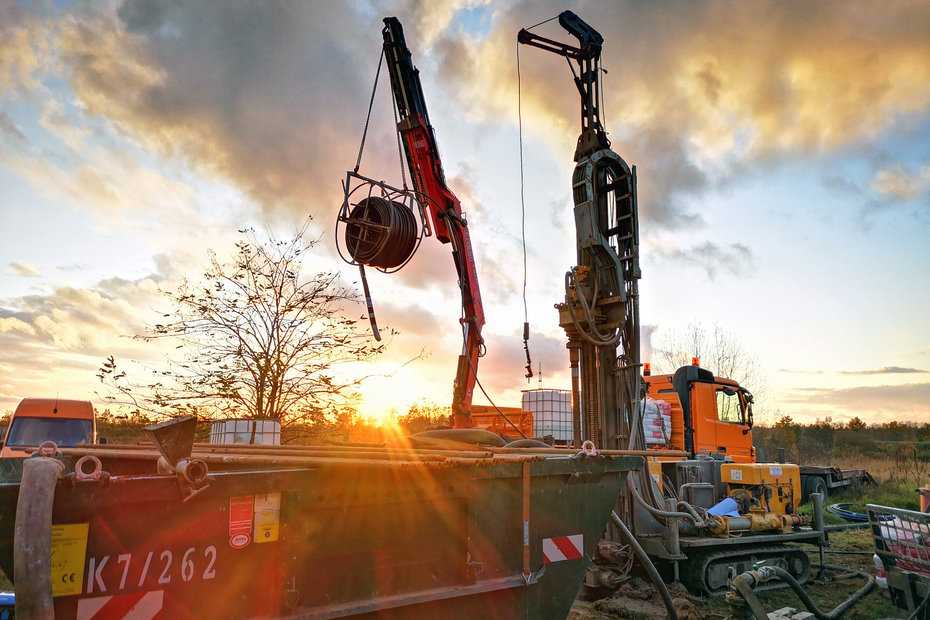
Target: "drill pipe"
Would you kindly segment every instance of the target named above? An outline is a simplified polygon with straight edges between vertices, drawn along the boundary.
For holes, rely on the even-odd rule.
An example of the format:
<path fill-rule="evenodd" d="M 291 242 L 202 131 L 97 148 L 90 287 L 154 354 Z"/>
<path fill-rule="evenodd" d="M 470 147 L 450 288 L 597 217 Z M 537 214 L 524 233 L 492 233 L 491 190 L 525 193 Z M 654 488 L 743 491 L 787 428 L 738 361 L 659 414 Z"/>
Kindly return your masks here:
<path fill-rule="evenodd" d="M 512 463 L 537 460 L 545 457 L 532 455 L 491 458 L 475 458 L 445 457 L 440 460 L 403 460 L 348 458 L 332 456 L 298 456 L 284 455 L 277 457 L 262 455 L 242 455 L 198 454 L 197 457 L 209 464 L 240 464 L 274 466 L 356 467 L 438 468 L 456 466 L 469 466 Z M 98 450 L 78 450 L 65 448 L 61 452 L 67 456 L 92 454 L 100 458 L 130 458 L 156 461 L 160 455 L 155 451 L 137 452 Z"/>

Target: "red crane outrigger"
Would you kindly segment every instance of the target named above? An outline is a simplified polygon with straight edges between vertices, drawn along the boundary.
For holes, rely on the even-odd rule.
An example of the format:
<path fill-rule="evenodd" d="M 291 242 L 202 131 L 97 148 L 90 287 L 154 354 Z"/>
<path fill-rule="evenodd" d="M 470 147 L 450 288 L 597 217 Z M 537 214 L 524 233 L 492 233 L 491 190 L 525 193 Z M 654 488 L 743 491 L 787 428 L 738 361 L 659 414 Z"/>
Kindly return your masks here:
<path fill-rule="evenodd" d="M 346 197 L 338 220 L 345 224 L 345 244 L 353 263 L 360 266 L 372 325 L 376 338 L 380 339 L 364 272 L 365 264 L 386 271 L 399 269 L 412 257 L 421 237 L 433 234 L 443 243 L 450 244 L 461 293 L 463 344 L 458 360 L 452 400 L 453 425 L 456 429 L 473 427 L 471 413 L 478 361 L 485 351 L 481 332 L 485 321 L 472 246 L 461 203 L 447 185 L 433 130 L 430 124 L 419 75 L 406 45 L 402 27 L 396 17 L 384 18 L 383 44 L 398 120 L 397 129 L 404 151 L 414 190 L 392 188 L 383 182 L 364 177 L 349 171 L 346 183 Z M 350 205 L 352 194 L 361 186 L 367 187 L 368 196 Z M 417 234 L 413 202 L 419 211 L 422 231 Z M 354 189 L 353 182 L 361 182 Z"/>

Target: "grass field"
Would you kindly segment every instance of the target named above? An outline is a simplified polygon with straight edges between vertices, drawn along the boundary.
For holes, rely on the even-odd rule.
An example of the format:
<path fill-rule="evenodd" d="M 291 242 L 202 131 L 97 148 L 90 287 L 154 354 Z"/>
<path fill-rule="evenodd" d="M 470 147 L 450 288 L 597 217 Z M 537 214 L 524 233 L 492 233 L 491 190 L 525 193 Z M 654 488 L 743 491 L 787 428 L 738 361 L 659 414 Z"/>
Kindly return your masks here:
<path fill-rule="evenodd" d="M 825 559 L 827 564 L 864 571 L 874 576 L 874 566 L 872 561 L 873 545 L 870 531 L 866 529 L 830 533 L 830 543 Z M 850 577 L 834 570 L 821 572 L 816 566 L 812 572 L 812 578 L 805 586 L 806 592 L 822 612 L 829 612 L 864 585 L 865 580 L 857 576 Z M 864 597 L 842 616 L 846 620 L 873 620 L 895 617 L 895 608 L 888 597 L 876 587 L 873 591 Z M 806 609 L 795 593 L 787 588 L 758 593 L 758 598 L 768 613 L 784 607 L 792 607 L 802 611 Z M 727 606 L 722 597 L 701 599 L 703 604 L 697 606 L 711 618 L 717 615 L 722 618 L 728 613 Z M 811 556 L 812 564 L 819 565 L 819 557 L 815 547 L 809 547 L 813 552 Z M 856 554 L 835 554 L 834 551 L 851 552 Z"/>

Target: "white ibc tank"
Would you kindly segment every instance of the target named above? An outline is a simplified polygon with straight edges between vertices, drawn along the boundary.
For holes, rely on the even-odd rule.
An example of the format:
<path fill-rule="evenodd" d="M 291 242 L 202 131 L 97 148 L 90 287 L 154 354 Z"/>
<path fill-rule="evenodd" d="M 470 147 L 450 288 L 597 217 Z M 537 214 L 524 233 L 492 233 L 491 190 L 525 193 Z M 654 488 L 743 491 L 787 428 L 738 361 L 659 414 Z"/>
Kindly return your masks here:
<path fill-rule="evenodd" d="M 213 420 L 210 435 L 210 443 L 217 444 L 248 444 L 253 443 L 257 445 L 280 445 L 280 424 L 278 420 L 260 419 L 256 420 L 250 419 Z M 254 427 L 254 443 L 252 441 Z"/>
<path fill-rule="evenodd" d="M 545 389 L 523 390 L 522 403 L 522 409 L 533 413 L 533 435 L 540 438 L 550 434 L 555 440 L 572 442 L 573 438 L 571 392 L 567 390 Z"/>

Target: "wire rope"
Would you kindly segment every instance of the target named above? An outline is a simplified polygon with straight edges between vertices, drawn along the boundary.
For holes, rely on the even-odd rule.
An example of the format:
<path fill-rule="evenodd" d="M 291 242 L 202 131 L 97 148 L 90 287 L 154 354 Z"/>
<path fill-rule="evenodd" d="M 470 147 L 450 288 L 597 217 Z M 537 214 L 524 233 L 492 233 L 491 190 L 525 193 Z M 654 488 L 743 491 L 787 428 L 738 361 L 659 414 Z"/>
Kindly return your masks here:
<path fill-rule="evenodd" d="M 372 90 L 362 138 L 356 163 L 354 168 L 354 172 L 358 172 L 360 165 L 367 136 L 373 105 L 384 57 L 384 49 L 382 48 Z"/>
<path fill-rule="evenodd" d="M 526 368 L 526 378 L 528 383 L 533 374 L 531 357 L 528 343 L 529 337 L 528 305 L 527 298 L 527 281 L 528 277 L 527 260 L 525 192 L 525 182 L 522 113 L 522 80 L 519 54 L 520 44 L 517 40 L 516 47 L 516 61 L 518 85 L 518 130 L 520 177 L 521 230 L 523 269 L 522 295 L 524 311 L 524 332 L 523 337 L 527 363 Z"/>

